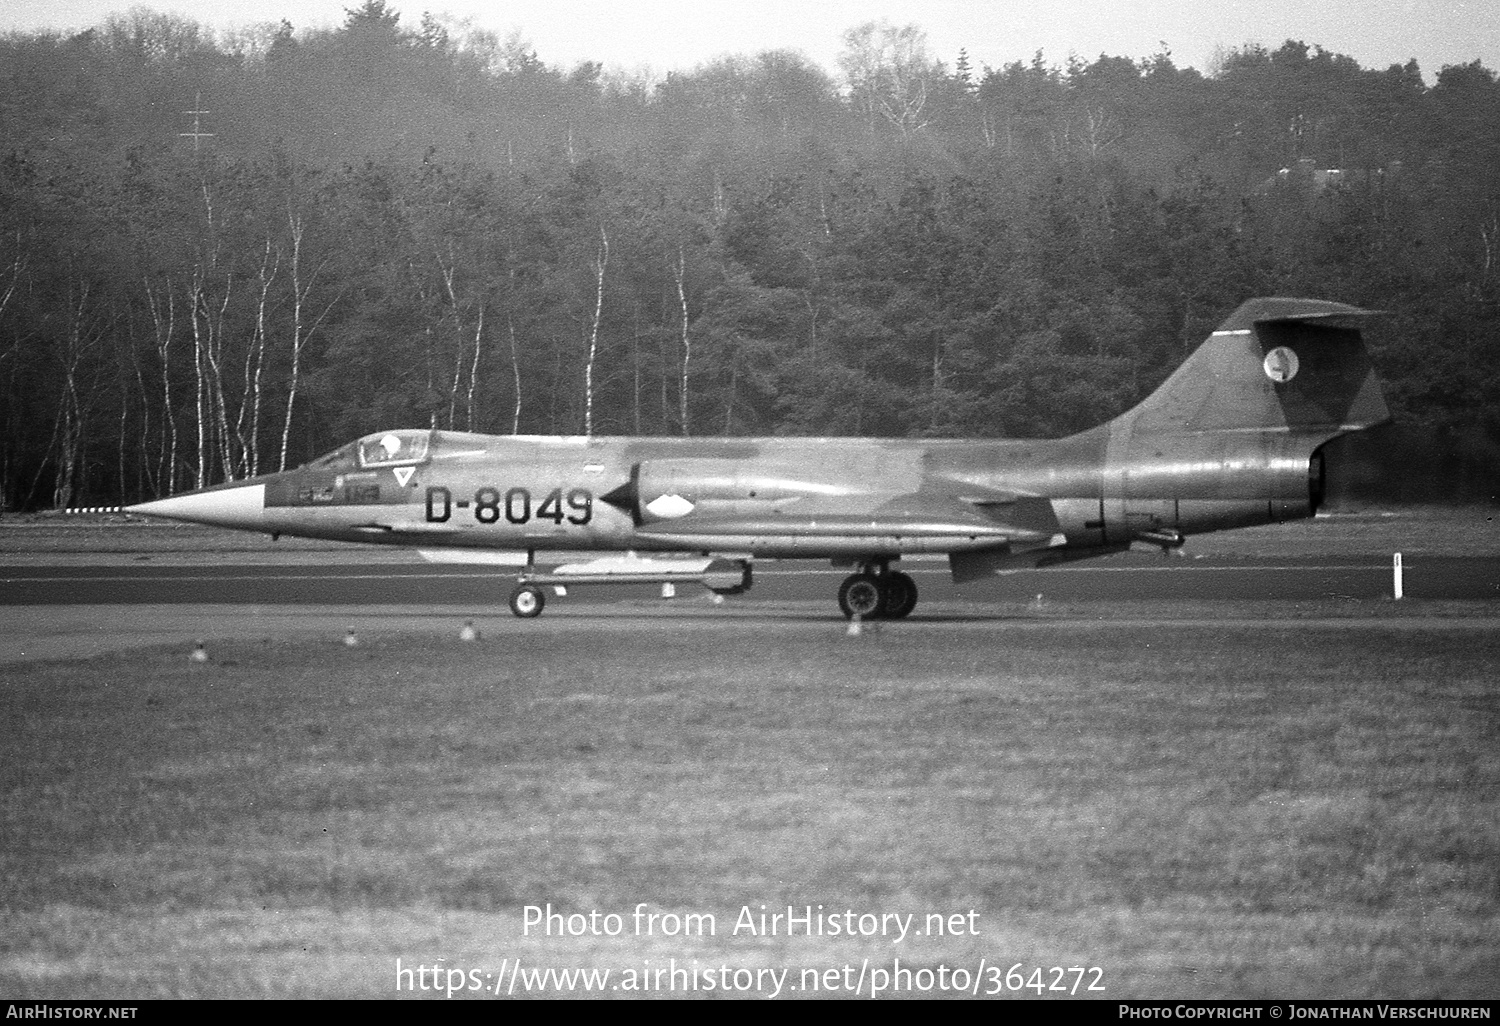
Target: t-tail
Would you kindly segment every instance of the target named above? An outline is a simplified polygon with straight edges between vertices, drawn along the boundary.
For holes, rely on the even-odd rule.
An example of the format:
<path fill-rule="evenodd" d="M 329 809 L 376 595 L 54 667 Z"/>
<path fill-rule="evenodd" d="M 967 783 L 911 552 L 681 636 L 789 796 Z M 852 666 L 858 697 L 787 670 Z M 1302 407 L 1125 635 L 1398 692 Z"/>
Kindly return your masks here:
<path fill-rule="evenodd" d="M 1376 312 L 1334 302 L 1289 298 L 1256 298 L 1243 303 L 1149 398 L 1096 431 L 1106 434 L 1102 520 L 1115 529 L 1109 543 L 1143 540 L 1171 547 L 1185 534 L 1311 516 L 1324 500 L 1324 472 L 1321 447 L 1336 436 L 1384 423 L 1390 416 L 1357 325 Z"/>

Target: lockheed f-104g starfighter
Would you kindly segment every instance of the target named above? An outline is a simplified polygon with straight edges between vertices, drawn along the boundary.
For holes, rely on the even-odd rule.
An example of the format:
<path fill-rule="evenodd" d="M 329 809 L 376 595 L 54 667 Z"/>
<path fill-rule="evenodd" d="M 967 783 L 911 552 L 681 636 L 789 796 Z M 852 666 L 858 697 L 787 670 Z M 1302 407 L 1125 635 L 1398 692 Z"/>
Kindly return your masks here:
<path fill-rule="evenodd" d="M 903 618 L 918 604 L 916 584 L 896 566 L 905 555 L 945 555 L 957 582 L 1122 551 L 1137 542 L 1174 549 L 1191 534 L 1311 517 L 1324 498 L 1323 444 L 1340 435 L 1384 422 L 1389 415 L 1358 327 L 1371 311 L 1327 301 L 1263 297 L 1242 303 L 1165 382 L 1134 408 L 1091 430 L 1056 440 L 950 440 L 837 438 L 505 437 L 417 428 L 375 432 L 294 470 L 231 482 L 129 507 L 129 512 L 272 534 L 417 547 L 430 558 L 514 566 L 520 576 L 509 605 L 522 618 L 541 613 L 547 584 L 698 582 L 724 595 L 749 589 L 756 559 L 821 559 L 852 568 L 837 596 L 846 617 Z M 608 554 L 543 572 L 537 552 L 574 552 Z"/>

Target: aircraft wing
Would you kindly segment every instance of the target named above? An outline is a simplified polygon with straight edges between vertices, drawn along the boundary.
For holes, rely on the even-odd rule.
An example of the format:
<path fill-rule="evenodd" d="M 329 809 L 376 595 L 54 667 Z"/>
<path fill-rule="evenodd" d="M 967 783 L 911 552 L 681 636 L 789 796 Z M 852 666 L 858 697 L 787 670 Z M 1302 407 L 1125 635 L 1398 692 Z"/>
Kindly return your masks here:
<path fill-rule="evenodd" d="M 462 528 L 445 524 L 437 524 L 406 520 L 389 520 L 353 525 L 350 529 L 361 534 L 376 536 L 392 536 L 435 537 L 462 534 Z"/>

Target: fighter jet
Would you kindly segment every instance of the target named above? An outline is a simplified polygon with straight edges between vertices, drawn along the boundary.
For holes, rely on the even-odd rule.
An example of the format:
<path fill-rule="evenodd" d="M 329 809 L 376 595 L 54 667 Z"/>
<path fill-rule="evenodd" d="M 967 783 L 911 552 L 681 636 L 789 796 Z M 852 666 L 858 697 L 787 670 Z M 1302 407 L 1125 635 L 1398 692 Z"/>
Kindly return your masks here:
<path fill-rule="evenodd" d="M 1140 543 L 1175 549 L 1191 534 L 1310 517 L 1324 500 L 1324 443 L 1390 419 L 1357 325 L 1374 312 L 1330 301 L 1260 297 L 1241 304 L 1169 378 L 1136 407 L 1091 430 L 1056 440 L 987 440 L 496 436 L 426 429 L 377 431 L 294 470 L 224 484 L 129 507 L 131 513 L 271 534 L 417 547 L 430 559 L 516 567 L 518 578 L 509 606 L 519 618 L 541 614 L 548 585 L 560 593 L 572 584 L 696 582 L 722 595 L 749 590 L 756 559 L 821 559 L 852 570 L 837 592 L 845 617 L 898 619 L 910 615 L 919 600 L 913 578 L 894 566 L 913 554 L 946 556 L 956 582 L 1118 552 Z M 611 554 L 546 570 L 537 561 L 538 553 L 578 553 Z"/>

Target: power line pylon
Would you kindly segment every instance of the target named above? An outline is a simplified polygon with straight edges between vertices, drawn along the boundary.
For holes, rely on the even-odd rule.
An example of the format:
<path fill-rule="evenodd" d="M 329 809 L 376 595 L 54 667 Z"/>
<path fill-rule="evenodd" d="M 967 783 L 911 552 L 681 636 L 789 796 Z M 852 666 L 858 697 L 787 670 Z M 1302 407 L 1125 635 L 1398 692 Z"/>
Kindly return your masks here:
<path fill-rule="evenodd" d="M 187 137 L 193 139 L 195 154 L 199 151 L 202 138 L 214 138 L 217 133 L 206 133 L 201 131 L 201 116 L 211 112 L 202 108 L 201 99 L 201 92 L 195 94 L 195 109 L 182 112 L 193 116 L 193 130 L 189 132 L 178 133 L 180 137 Z"/>

